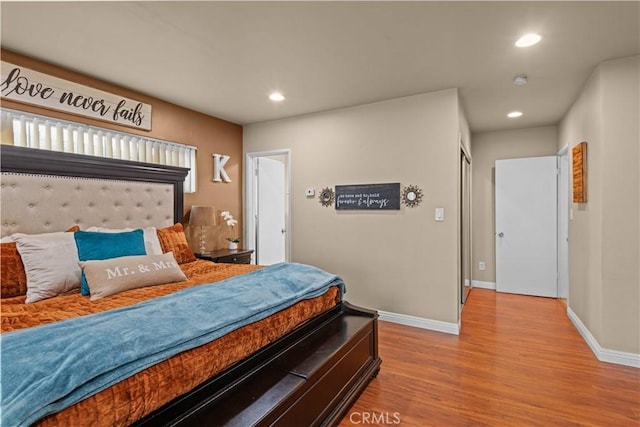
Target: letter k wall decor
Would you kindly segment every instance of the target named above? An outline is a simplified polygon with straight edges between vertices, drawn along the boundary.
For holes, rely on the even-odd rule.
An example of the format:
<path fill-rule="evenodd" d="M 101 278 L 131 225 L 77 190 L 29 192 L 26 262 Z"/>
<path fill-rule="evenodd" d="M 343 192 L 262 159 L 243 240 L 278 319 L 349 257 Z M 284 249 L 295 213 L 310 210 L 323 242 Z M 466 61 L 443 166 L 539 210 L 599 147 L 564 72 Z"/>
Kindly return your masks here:
<path fill-rule="evenodd" d="M 225 170 L 224 167 L 230 158 L 231 157 L 227 155 L 217 154 L 213 154 L 214 167 L 213 170 L 213 177 L 212 182 L 221 182 L 223 181 L 228 183 L 232 182 L 229 176 Z"/>

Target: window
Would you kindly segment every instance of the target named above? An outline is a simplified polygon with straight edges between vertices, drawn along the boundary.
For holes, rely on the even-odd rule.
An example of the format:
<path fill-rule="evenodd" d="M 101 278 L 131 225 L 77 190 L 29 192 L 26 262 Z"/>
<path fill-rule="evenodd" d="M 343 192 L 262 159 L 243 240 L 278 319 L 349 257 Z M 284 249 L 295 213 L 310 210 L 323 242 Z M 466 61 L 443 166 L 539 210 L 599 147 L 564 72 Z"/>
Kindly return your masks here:
<path fill-rule="evenodd" d="M 2 127 L 2 143 L 26 147 L 134 161 L 184 167 L 190 170 L 185 180 L 185 192 L 195 192 L 196 160 L 195 156 L 196 147 L 134 135 L 86 125 L 18 111 L 3 109 L 1 113 Z"/>

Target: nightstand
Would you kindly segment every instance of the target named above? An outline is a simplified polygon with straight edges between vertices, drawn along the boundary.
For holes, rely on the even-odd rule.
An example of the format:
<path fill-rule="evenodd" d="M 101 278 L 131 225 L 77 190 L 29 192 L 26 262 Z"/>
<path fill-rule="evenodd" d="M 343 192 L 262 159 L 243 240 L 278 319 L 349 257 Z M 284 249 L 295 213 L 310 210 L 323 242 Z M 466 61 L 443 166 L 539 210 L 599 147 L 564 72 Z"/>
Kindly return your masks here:
<path fill-rule="evenodd" d="M 196 257 L 200 259 L 208 260 L 219 263 L 247 264 L 251 264 L 251 254 L 255 251 L 248 249 L 239 249 L 235 250 L 223 249 L 201 253 L 195 253 Z"/>

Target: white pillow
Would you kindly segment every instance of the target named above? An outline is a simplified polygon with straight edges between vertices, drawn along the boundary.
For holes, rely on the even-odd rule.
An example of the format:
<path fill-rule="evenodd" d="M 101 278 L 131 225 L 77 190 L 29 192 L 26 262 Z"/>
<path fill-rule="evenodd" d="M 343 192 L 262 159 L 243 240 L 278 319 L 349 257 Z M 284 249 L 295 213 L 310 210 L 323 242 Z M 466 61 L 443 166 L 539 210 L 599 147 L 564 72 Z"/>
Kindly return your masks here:
<path fill-rule="evenodd" d="M 81 271 L 73 232 L 55 232 L 51 233 L 29 235 L 20 233 L 16 233 L 12 235 L 23 262 L 26 274 L 27 284 L 26 303 L 30 303 L 60 295 L 80 287 Z"/>
<path fill-rule="evenodd" d="M 143 236 L 145 248 L 147 255 L 159 255 L 163 254 L 163 253 L 157 234 L 155 227 L 145 227 L 147 228 L 142 228 L 143 232 Z M 98 227 L 93 226 L 87 229 L 86 231 L 98 232 L 113 233 L 117 233 L 131 231 L 135 228 L 113 229 Z"/>

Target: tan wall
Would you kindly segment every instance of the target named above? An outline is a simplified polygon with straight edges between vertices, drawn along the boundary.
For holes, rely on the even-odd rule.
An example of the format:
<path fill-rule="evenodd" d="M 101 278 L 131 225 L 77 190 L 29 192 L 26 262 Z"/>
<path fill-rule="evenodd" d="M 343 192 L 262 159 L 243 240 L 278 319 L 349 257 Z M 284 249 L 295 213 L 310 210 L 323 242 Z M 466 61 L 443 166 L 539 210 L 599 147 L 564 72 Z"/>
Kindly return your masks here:
<path fill-rule="evenodd" d="M 471 154 L 472 148 L 471 133 L 465 113 L 461 103 L 459 101 L 458 112 L 459 126 L 460 138 L 462 145 L 465 147 L 469 154 Z"/>
<path fill-rule="evenodd" d="M 495 160 L 504 159 L 555 155 L 557 151 L 557 128 L 553 126 L 480 133 L 473 134 L 473 154 L 472 175 L 473 179 L 472 210 L 473 214 L 472 261 L 472 280 L 494 283 L 496 281 L 495 268 L 495 212 L 494 208 Z M 485 271 L 480 271 L 477 264 L 484 260 L 486 267 Z"/>
<path fill-rule="evenodd" d="M 246 126 L 244 133 L 244 152 L 255 152 L 290 148 L 292 152 L 292 261 L 314 264 L 344 277 L 348 291 L 346 297 L 352 303 L 391 312 L 456 323 L 459 315 L 457 278 L 458 246 L 457 199 L 459 142 L 458 103 L 457 90 L 442 91 L 278 121 Z M 304 189 L 314 187 L 317 193 L 323 188 L 343 184 L 386 183 L 416 184 L 424 190 L 424 201 L 418 208 L 384 212 L 340 211 L 320 205 L 317 198 L 305 198 Z M 445 207 L 445 222 L 434 222 L 434 207 Z"/>
<path fill-rule="evenodd" d="M 242 221 L 242 127 L 238 125 L 181 107 L 141 93 L 65 69 L 6 50 L 1 50 L 2 60 L 26 67 L 37 71 L 151 104 L 152 108 L 152 131 L 146 131 L 123 126 L 3 99 L 2 107 L 20 110 L 134 134 L 191 145 L 197 147 L 197 189 L 195 193 L 185 195 L 185 213 L 194 205 L 213 205 L 219 210 L 229 210 L 238 220 Z M 232 183 L 213 183 L 211 179 L 213 175 L 212 153 L 226 154 L 232 157 L 224 167 L 232 179 Z M 208 245 L 211 249 L 227 245 L 223 238 L 229 233 L 220 225 L 209 230 Z"/>
<path fill-rule="evenodd" d="M 640 151 L 640 55 L 632 58 L 602 63 L 603 139 L 605 143 L 603 153 L 603 262 L 603 337 L 600 343 L 604 348 L 622 349 L 640 354 L 640 278 L 637 267 L 640 262 L 640 229 L 636 220 L 640 215 L 640 189 L 637 185 L 640 165 L 635 161 Z"/>
<path fill-rule="evenodd" d="M 639 100 L 640 88 L 640 56 L 601 63 L 560 125 L 559 144 L 573 146 L 582 141 L 588 141 L 588 202 L 583 204 L 572 204 L 573 218 L 569 224 L 570 285 L 569 306 L 603 348 L 640 354 L 640 229 L 638 221 L 640 214 L 640 189 L 637 185 L 640 136 L 638 121 L 640 114 Z"/>
<path fill-rule="evenodd" d="M 580 204 L 570 204 L 571 211 L 569 225 L 569 293 L 568 302 L 570 307 L 597 340 L 601 341 L 601 329 L 602 313 L 601 306 L 602 296 L 601 279 L 602 275 L 601 254 L 602 240 L 601 229 L 602 217 L 601 213 L 602 199 L 602 164 L 601 160 L 602 142 L 602 124 L 600 70 L 597 69 L 559 126 L 559 142 L 561 146 L 568 145 L 570 149 L 582 141 L 588 141 L 587 157 L 588 171 L 588 203 Z M 568 195 L 572 201 L 571 188 Z"/>

